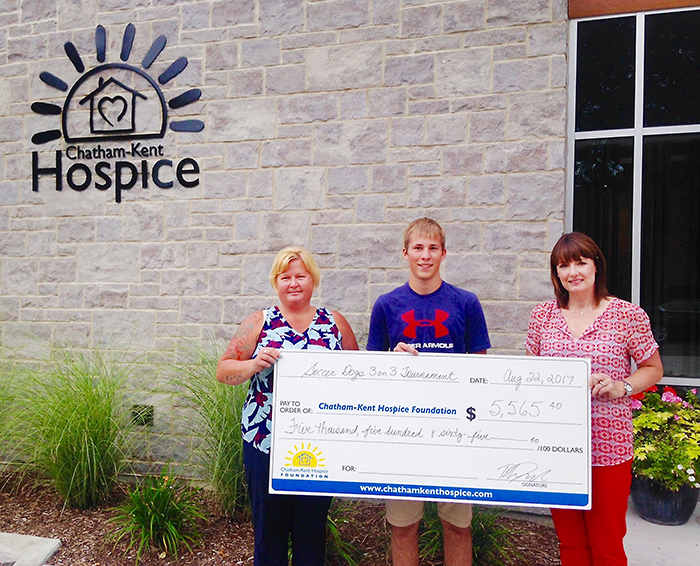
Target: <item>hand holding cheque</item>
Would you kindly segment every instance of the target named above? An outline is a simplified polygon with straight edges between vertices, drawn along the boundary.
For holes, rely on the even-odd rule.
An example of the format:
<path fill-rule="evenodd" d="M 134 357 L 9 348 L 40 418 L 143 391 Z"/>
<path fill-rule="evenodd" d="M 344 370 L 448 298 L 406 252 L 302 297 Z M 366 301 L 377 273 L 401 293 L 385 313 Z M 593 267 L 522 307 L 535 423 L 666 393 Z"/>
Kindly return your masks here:
<path fill-rule="evenodd" d="M 400 355 L 382 352 L 283 352 L 276 365 L 271 485 L 272 492 L 347 495 L 357 497 L 468 501 L 481 503 L 588 508 L 590 479 L 590 396 L 588 387 L 589 361 L 574 359 L 442 354 Z"/>

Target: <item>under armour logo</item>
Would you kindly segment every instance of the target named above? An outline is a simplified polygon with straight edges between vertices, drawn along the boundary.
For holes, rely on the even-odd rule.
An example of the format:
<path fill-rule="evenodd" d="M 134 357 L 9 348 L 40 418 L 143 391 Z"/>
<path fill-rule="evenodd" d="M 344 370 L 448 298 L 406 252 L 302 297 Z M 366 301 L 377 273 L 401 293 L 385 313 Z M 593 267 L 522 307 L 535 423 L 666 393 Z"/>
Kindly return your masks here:
<path fill-rule="evenodd" d="M 404 313 L 401 317 L 408 325 L 403 331 L 404 336 L 415 339 L 417 334 L 416 331 L 418 327 L 434 327 L 435 331 L 435 338 L 439 338 L 449 334 L 448 328 L 442 323 L 449 318 L 449 314 L 443 310 L 435 309 L 435 319 L 433 320 L 426 319 L 420 320 L 415 320 L 415 311 L 413 310 Z"/>

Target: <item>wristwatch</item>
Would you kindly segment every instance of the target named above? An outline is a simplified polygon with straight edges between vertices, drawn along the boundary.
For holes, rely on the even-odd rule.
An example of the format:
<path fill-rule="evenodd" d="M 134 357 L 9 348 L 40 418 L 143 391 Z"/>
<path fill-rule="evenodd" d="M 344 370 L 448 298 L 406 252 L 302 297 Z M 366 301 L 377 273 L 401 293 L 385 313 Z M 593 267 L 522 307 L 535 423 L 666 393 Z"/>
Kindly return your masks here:
<path fill-rule="evenodd" d="M 625 396 L 629 396 L 632 395 L 633 389 L 632 385 L 625 380 L 623 378 L 622 382 L 625 392 Z"/>

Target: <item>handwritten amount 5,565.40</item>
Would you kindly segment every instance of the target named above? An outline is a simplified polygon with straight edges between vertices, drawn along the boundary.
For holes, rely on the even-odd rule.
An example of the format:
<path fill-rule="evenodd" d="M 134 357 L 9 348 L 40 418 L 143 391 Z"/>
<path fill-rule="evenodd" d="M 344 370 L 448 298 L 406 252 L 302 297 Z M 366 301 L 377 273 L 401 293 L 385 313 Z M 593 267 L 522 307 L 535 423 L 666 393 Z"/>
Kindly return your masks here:
<path fill-rule="evenodd" d="M 545 408 L 541 408 L 543 401 L 517 401 L 513 400 L 509 401 L 505 399 L 495 399 L 492 403 L 489 409 L 489 415 L 495 418 L 510 417 L 537 418 L 543 415 L 547 408 L 552 411 L 560 411 L 562 407 L 562 402 L 552 402 Z"/>

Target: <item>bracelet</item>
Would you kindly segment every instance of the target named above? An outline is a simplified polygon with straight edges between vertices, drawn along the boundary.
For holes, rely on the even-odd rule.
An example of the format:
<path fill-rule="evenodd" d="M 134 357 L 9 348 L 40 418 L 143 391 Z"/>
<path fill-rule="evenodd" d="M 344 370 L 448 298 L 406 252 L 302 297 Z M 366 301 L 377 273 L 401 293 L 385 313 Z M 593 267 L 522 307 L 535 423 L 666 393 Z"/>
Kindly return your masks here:
<path fill-rule="evenodd" d="M 624 397 L 626 397 L 632 395 L 633 391 L 633 387 L 632 386 L 629 382 L 624 379 L 621 379 L 624 389 L 625 392 Z"/>

